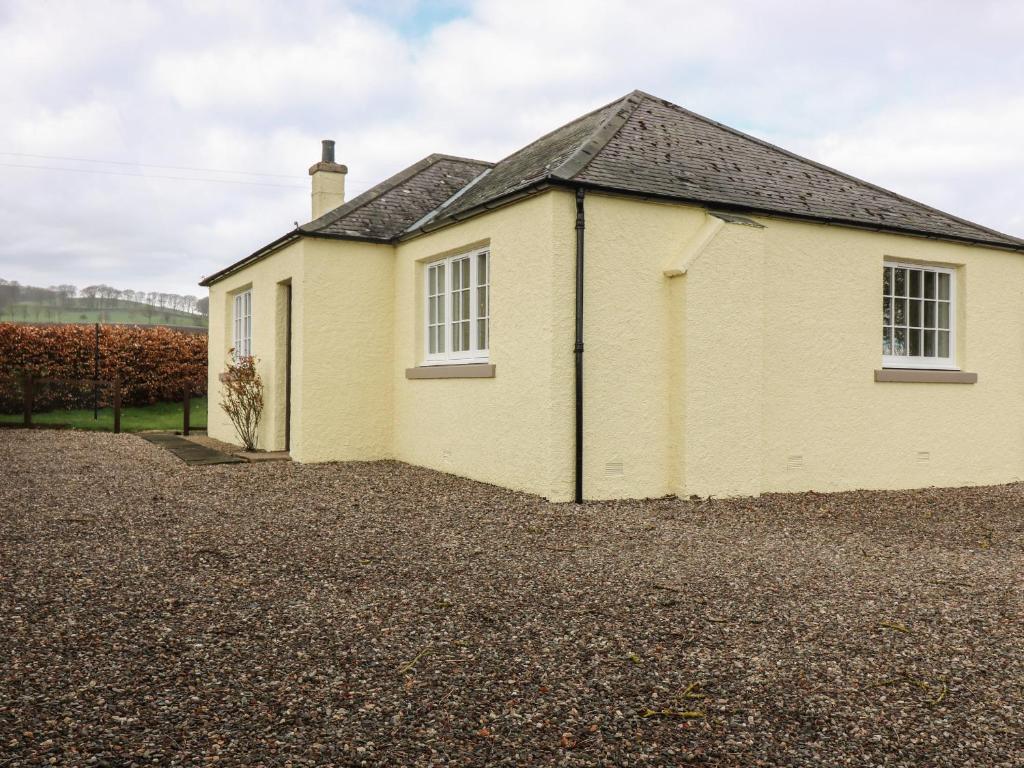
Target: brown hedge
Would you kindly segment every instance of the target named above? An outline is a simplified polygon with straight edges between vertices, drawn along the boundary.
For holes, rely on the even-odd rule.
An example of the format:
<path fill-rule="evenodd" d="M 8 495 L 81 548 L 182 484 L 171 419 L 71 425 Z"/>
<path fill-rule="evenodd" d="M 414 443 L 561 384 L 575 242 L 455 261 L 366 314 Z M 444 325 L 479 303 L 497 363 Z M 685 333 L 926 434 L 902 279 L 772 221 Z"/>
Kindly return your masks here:
<path fill-rule="evenodd" d="M 205 394 L 207 384 L 207 337 L 161 327 L 115 326 L 107 325 L 100 328 L 100 379 L 109 379 L 119 374 L 122 381 L 122 402 L 126 405 L 142 405 L 181 399 L 186 383 L 193 395 Z M 19 412 L 21 408 L 21 386 L 9 380 L 27 372 L 34 376 L 67 379 L 93 378 L 94 373 L 95 327 L 90 325 L 70 325 L 34 326 L 0 322 L 0 379 L 0 411 Z M 80 385 L 47 385 L 37 389 L 34 410 L 41 411 L 59 407 L 90 407 L 92 402 L 92 390 Z M 106 393 L 101 393 L 103 402 L 107 401 Z"/>

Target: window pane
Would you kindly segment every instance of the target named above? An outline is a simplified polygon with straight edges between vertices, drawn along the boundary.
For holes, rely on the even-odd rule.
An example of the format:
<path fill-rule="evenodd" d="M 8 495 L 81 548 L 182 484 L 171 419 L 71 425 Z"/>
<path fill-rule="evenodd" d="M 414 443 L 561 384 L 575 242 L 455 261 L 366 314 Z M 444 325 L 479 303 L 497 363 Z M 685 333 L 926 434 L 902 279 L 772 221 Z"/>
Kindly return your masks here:
<path fill-rule="evenodd" d="M 436 266 L 437 276 L 437 293 L 443 293 L 445 290 L 445 266 L 443 264 Z"/>
<path fill-rule="evenodd" d="M 477 320 L 477 346 L 478 350 L 484 350 L 488 349 L 487 328 L 488 323 L 487 319 Z"/>
<path fill-rule="evenodd" d="M 909 330 L 909 356 L 921 356 L 921 331 L 917 330 Z"/>
<path fill-rule="evenodd" d="M 462 341 L 461 351 L 468 351 L 470 347 L 470 324 L 468 320 L 461 323 L 460 325 Z"/>
<path fill-rule="evenodd" d="M 938 331 L 938 351 L 937 353 L 939 357 L 949 357 L 949 331 Z"/>
<path fill-rule="evenodd" d="M 428 299 L 429 310 L 428 315 L 428 321 L 431 325 L 437 322 L 437 297 L 432 297 Z"/>
<path fill-rule="evenodd" d="M 921 327 L 921 300 L 917 299 L 913 299 L 909 301 L 909 325 L 915 327 Z"/>
<path fill-rule="evenodd" d="M 470 290 L 464 290 L 461 295 L 462 312 L 461 317 L 467 320 L 470 316 Z"/>
<path fill-rule="evenodd" d="M 950 297 L 950 275 L 946 273 L 938 273 L 938 298 L 948 300 Z"/>
<path fill-rule="evenodd" d="M 936 324 L 936 301 L 925 301 L 925 327 L 934 328 Z"/>
<path fill-rule="evenodd" d="M 428 330 L 428 337 L 429 341 L 428 348 L 430 354 L 435 354 L 437 351 L 436 337 L 437 327 L 432 325 Z"/>
<path fill-rule="evenodd" d="M 436 283 L 437 277 L 436 268 L 432 267 L 428 269 L 428 294 L 432 295 L 436 294 Z"/>
<path fill-rule="evenodd" d="M 487 308 L 487 286 L 480 286 L 477 291 L 477 313 L 478 317 L 486 317 L 488 313 Z"/>
<path fill-rule="evenodd" d="M 892 328 L 883 328 L 883 355 L 892 355 Z"/>
<path fill-rule="evenodd" d="M 466 287 L 470 286 L 470 262 L 469 258 L 461 259 L 462 279 L 462 285 Z"/>
<path fill-rule="evenodd" d="M 925 280 L 924 293 L 925 298 L 935 298 L 936 280 L 936 273 L 932 272 L 926 272 L 924 276 Z"/>
<path fill-rule="evenodd" d="M 903 299 L 896 299 L 894 302 L 894 321 L 896 325 L 907 325 L 907 314 L 906 310 L 907 300 Z"/>
<path fill-rule="evenodd" d="M 487 253 L 478 254 L 477 261 L 477 285 L 485 285 L 488 283 L 487 264 Z"/>
<path fill-rule="evenodd" d="M 894 328 L 893 355 L 902 356 L 907 354 L 906 350 L 907 348 L 906 339 L 907 331 L 903 328 Z"/>
<path fill-rule="evenodd" d="M 938 327 L 942 329 L 949 329 L 949 319 L 950 305 L 946 302 L 938 302 Z"/>
<path fill-rule="evenodd" d="M 885 267 L 883 271 L 883 295 L 891 295 L 892 291 L 892 267 Z"/>
<path fill-rule="evenodd" d="M 921 272 L 918 270 L 911 270 L 909 273 L 909 296 L 914 297 L 921 297 Z"/>
<path fill-rule="evenodd" d="M 930 330 L 926 330 L 924 333 L 924 356 L 929 357 L 935 357 L 936 341 L 936 331 Z"/>
<path fill-rule="evenodd" d="M 894 294 L 897 296 L 906 296 L 906 270 L 904 269 L 896 268 L 894 274 Z"/>

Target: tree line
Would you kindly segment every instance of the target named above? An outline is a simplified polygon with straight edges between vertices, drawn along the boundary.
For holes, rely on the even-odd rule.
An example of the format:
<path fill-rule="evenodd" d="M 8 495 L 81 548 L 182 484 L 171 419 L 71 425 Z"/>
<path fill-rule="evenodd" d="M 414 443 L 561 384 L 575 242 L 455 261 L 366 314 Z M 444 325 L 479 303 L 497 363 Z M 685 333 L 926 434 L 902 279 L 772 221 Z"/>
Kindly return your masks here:
<path fill-rule="evenodd" d="M 113 309 L 128 303 L 143 305 L 149 314 L 172 310 L 205 317 L 208 313 L 208 298 L 166 292 L 138 291 L 131 289 L 119 289 L 105 284 L 91 285 L 80 288 L 71 284 L 65 284 L 42 287 L 21 284 L 17 281 L 0 279 L 0 314 L 15 304 L 31 304 L 58 309 L 71 308 L 101 310 Z"/>

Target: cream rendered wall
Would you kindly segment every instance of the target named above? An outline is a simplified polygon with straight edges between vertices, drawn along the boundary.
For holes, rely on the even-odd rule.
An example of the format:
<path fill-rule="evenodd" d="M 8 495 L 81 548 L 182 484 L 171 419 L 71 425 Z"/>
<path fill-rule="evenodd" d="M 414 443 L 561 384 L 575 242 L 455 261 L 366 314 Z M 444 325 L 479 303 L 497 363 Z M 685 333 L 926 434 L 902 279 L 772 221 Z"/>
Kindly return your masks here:
<path fill-rule="evenodd" d="M 1024 283 L 1024 254 L 858 230 L 765 219 L 764 403 L 762 489 L 775 491 L 944 486 L 1011 482 L 1024 477 L 1024 319 L 1020 299 Z M 880 335 L 881 270 L 885 258 L 957 266 L 958 360 L 961 369 L 979 374 L 977 384 L 874 383 L 873 371 L 881 366 Z M 802 457 L 802 468 L 788 468 L 797 463 L 789 457 Z"/>
<path fill-rule="evenodd" d="M 562 500 L 572 497 L 572 379 L 574 239 L 574 205 L 571 194 L 559 191 L 542 194 L 398 245 L 395 284 L 394 441 L 396 459 Z M 490 362 L 496 366 L 495 378 L 467 379 L 406 379 L 404 370 L 423 362 L 423 265 L 433 259 L 488 244 L 491 252 L 491 323 Z"/>
<path fill-rule="evenodd" d="M 253 317 L 252 346 L 265 386 L 265 413 L 260 431 L 259 448 L 274 450 L 284 449 L 286 295 L 282 283 L 292 281 L 292 385 L 291 454 L 296 461 L 373 460 L 392 456 L 391 374 L 393 367 L 393 249 L 390 245 L 308 238 L 298 241 L 211 286 L 210 318 L 221 318 L 210 323 L 210 392 L 209 435 L 228 442 L 239 442 L 233 427 L 217 404 L 221 385 L 218 378 L 232 343 L 233 296 L 251 288 Z"/>
<path fill-rule="evenodd" d="M 585 249 L 584 368 L 584 498 L 595 499 L 663 496 L 677 491 L 678 455 L 682 445 L 682 397 L 679 389 L 680 351 L 673 324 L 682 302 L 679 279 L 668 280 L 661 273 L 704 222 L 704 212 L 695 208 L 589 193 L 585 197 L 586 227 Z M 573 293 L 565 297 L 571 308 Z"/>
<path fill-rule="evenodd" d="M 293 295 L 293 372 L 301 368 L 304 325 L 302 320 L 303 290 L 304 241 L 298 241 L 210 286 L 210 306 L 208 390 L 208 435 L 236 445 L 239 441 L 235 430 L 219 405 L 221 388 L 219 376 L 224 370 L 229 351 L 233 345 L 233 297 L 243 290 L 252 289 L 252 351 L 258 362 L 258 369 L 265 385 L 264 417 L 259 432 L 258 448 L 276 450 L 284 448 L 285 355 L 284 336 L 286 306 L 283 301 L 282 284 L 291 280 Z M 294 415 L 302 412 L 302 390 L 293 381 L 292 399 L 293 417 L 291 435 L 293 445 L 301 444 L 301 427 Z"/>
<path fill-rule="evenodd" d="M 295 380 L 301 383 L 303 409 L 297 418 L 301 426 L 301 440 L 294 442 L 293 459 L 305 462 L 383 459 L 392 457 L 394 339 L 394 249 L 391 245 L 309 238 L 304 241 L 304 257 L 302 363 Z"/>
<path fill-rule="evenodd" d="M 684 304 L 681 311 L 683 347 L 678 354 L 683 416 L 679 424 L 681 444 L 679 475 L 681 481 L 674 490 L 680 495 L 752 495 L 761 492 L 762 424 L 766 396 L 763 368 L 765 336 L 764 317 L 770 302 L 765 298 L 764 228 L 728 222 L 690 266 L 685 276 L 670 279 L 679 282 Z M 792 312 L 788 306 L 772 307 L 779 316 Z"/>
<path fill-rule="evenodd" d="M 707 215 L 702 209 L 591 193 L 587 195 L 584 492 L 588 499 L 676 495 L 747 495 L 777 491 L 894 488 L 1008 482 L 1024 477 L 1024 316 L 1018 299 L 1024 286 L 1024 258 L 1019 253 L 760 216 L 748 225 L 727 222 L 682 276 L 669 278 L 662 273 L 697 235 Z M 880 332 L 881 272 L 885 258 L 958 266 L 959 366 L 980 375 L 976 385 L 875 383 L 872 373 L 881 366 Z"/>
<path fill-rule="evenodd" d="M 584 491 L 587 499 L 906 487 L 1009 482 L 1024 475 L 1024 315 L 1018 305 L 1024 282 L 1024 258 L 1017 253 L 759 216 L 755 226 L 726 223 L 680 277 L 664 276 L 709 219 L 701 207 L 651 202 L 590 192 L 586 198 L 585 418 Z M 268 386 L 267 418 L 260 446 L 277 449 L 283 442 L 282 281 L 292 280 L 294 313 L 292 454 L 299 461 L 393 458 L 564 501 L 573 498 L 573 425 L 574 201 L 571 192 L 555 189 L 395 246 L 306 238 L 210 287 L 210 435 L 235 442 L 233 430 L 216 406 L 217 377 L 230 344 L 232 294 L 253 286 L 253 348 Z M 884 258 L 958 266 L 958 351 L 961 368 L 980 375 L 975 385 L 879 383 L 881 271 Z M 494 379 L 406 379 L 404 370 L 423 361 L 423 265 L 431 260 L 486 244 L 491 248 L 491 362 L 497 367 Z"/>

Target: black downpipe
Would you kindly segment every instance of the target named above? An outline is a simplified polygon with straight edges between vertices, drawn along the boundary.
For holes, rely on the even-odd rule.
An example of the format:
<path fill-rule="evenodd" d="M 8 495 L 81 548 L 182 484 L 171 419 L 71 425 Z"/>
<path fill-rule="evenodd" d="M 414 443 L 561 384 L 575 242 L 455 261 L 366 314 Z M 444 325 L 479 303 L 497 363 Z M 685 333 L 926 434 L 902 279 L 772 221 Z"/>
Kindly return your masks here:
<path fill-rule="evenodd" d="M 584 339 L 583 326 L 584 294 L 584 244 L 585 222 L 584 199 L 585 193 L 583 188 L 576 188 L 576 293 L 575 316 L 575 343 L 574 347 L 575 365 L 575 503 L 583 503 L 583 367 Z"/>

